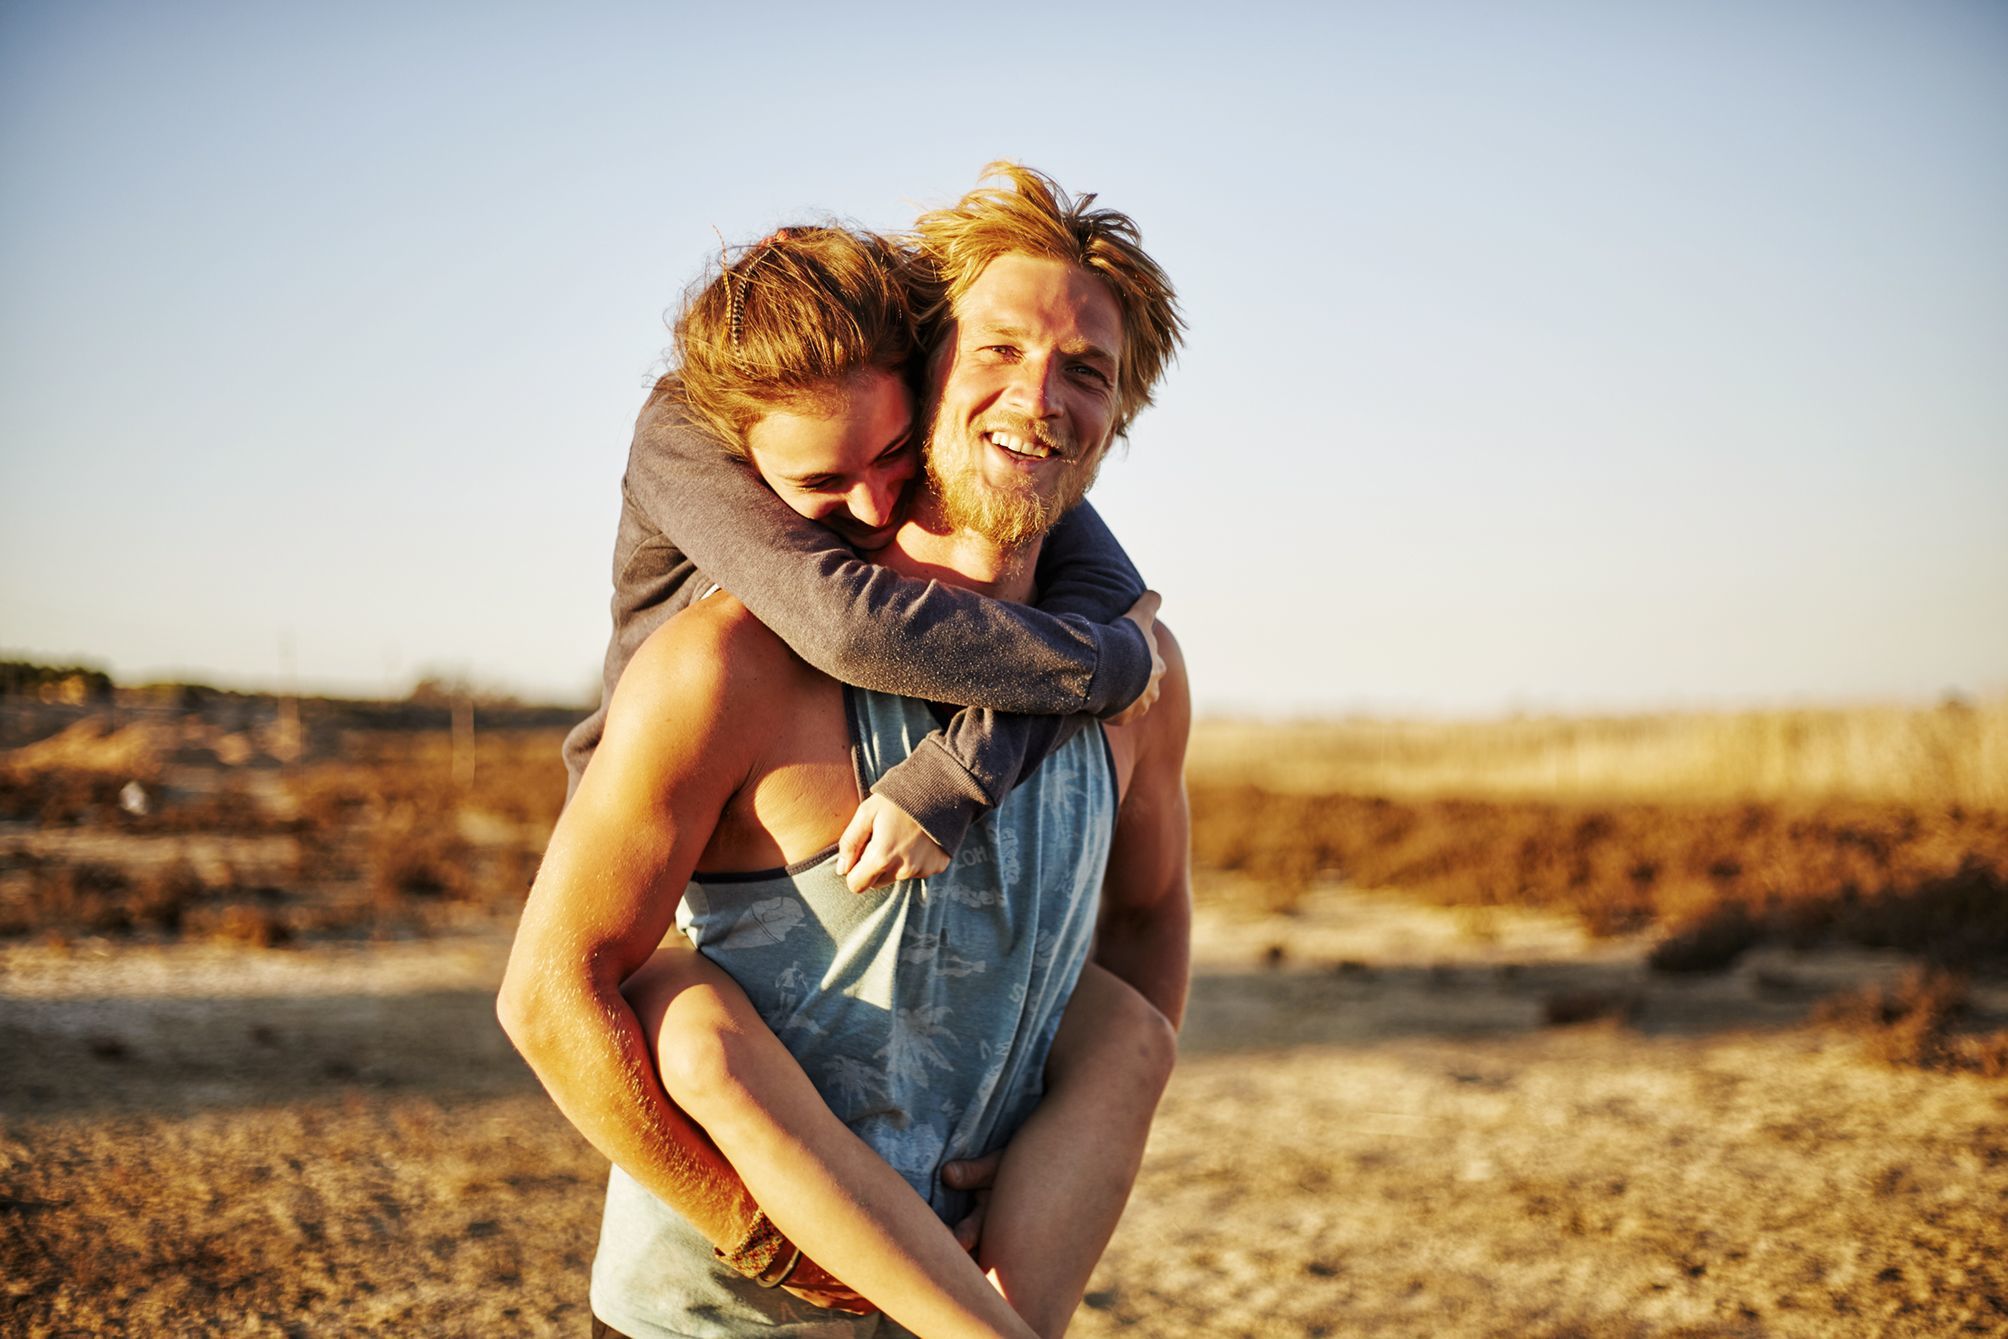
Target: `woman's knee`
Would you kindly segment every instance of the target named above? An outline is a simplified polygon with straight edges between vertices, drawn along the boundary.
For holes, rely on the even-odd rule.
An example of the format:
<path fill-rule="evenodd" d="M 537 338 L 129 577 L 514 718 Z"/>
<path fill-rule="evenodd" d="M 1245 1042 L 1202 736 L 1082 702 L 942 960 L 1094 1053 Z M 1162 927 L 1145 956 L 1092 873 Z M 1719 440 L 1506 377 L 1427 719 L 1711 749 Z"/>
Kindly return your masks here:
<path fill-rule="evenodd" d="M 1169 1020 L 1136 989 L 1104 969 L 1092 965 L 1084 972 L 1074 1000 L 1082 1008 L 1079 1017 L 1069 1016 L 1064 1027 L 1066 1060 L 1102 1077 L 1115 1077 L 1109 1071 L 1118 1071 L 1125 1086 L 1159 1094 L 1168 1082 L 1177 1058 L 1177 1034 Z"/>
<path fill-rule="evenodd" d="M 706 1123 L 706 1115 L 739 1091 L 738 1066 L 735 1060 L 735 1032 L 721 1012 L 685 1008 L 666 1022 L 654 1050 L 664 1089 L 676 1103 L 701 1124 Z"/>
<path fill-rule="evenodd" d="M 639 1020 L 653 1045 L 663 1018 L 680 994 L 700 983 L 702 956 L 689 949 L 665 948 L 656 951 L 645 963 L 622 982 L 620 992 Z"/>
<path fill-rule="evenodd" d="M 686 949 L 664 949 L 622 984 L 622 991 L 644 1029 L 664 1090 L 693 1118 L 701 1108 L 738 1088 L 742 1065 L 740 1051 L 750 1009 L 737 985 L 700 955 Z"/>
<path fill-rule="evenodd" d="M 1124 1034 L 1133 1038 L 1139 1081 L 1150 1084 L 1160 1095 L 1168 1083 L 1177 1060 L 1178 1046 L 1176 1029 L 1166 1016 L 1133 988 L 1129 993 L 1132 998 L 1125 1005 Z"/>

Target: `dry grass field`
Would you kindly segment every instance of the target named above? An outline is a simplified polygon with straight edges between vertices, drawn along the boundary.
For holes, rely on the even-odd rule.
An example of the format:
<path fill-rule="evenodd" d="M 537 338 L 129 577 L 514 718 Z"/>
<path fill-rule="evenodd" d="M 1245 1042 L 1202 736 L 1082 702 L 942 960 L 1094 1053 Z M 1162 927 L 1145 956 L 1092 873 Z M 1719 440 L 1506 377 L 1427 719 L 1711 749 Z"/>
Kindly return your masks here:
<path fill-rule="evenodd" d="M 1568 718 L 1521 717 L 1482 722 L 1316 721 L 1285 724 L 1213 721 L 1198 726 L 1191 751 L 1192 773 L 1217 783 L 1245 782 L 1276 791 L 1323 794 L 1650 802 L 1807 801 L 1838 799 L 2008 810 L 2008 699 L 1977 704 L 1951 698 L 1935 708 L 1866 707 Z"/>
<path fill-rule="evenodd" d="M 1134 1200 L 1074 1330 L 1087 1335 L 2008 1335 L 2008 705 L 1984 706 L 1450 725 L 1201 726 L 1190 769 L 1199 909 L 1193 1002 L 1180 1060 Z M 490 1003 L 519 901 L 563 794 L 555 724 L 533 713 L 428 711 L 219 697 L 165 701 L 0 705 L 0 1333 L 584 1334 L 583 1286 L 604 1166 L 566 1126 L 498 1035 Z"/>

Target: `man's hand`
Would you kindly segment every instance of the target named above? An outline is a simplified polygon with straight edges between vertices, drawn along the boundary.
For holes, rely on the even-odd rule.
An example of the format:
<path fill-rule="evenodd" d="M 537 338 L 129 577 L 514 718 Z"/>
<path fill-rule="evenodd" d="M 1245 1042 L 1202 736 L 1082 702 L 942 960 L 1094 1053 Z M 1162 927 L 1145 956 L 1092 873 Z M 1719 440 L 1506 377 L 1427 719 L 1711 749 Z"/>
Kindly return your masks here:
<path fill-rule="evenodd" d="M 782 1288 L 789 1293 L 816 1306 L 858 1315 L 873 1315 L 880 1309 L 854 1292 L 804 1255 L 797 1264 Z"/>
<path fill-rule="evenodd" d="M 1143 691 L 1123 710 L 1105 719 L 1107 724 L 1117 726 L 1133 724 L 1144 716 L 1157 701 L 1166 666 L 1159 649 L 1155 632 L 1155 621 L 1162 597 L 1154 591 L 1146 591 L 1123 616 L 1136 624 L 1142 632 L 1151 653 L 1152 665 L 1150 677 Z"/>
<path fill-rule="evenodd" d="M 948 868 L 949 856 L 903 809 L 875 793 L 862 802 L 839 840 L 837 868 L 854 894 L 894 880 L 928 878 Z"/>
<path fill-rule="evenodd" d="M 973 1192 L 972 1210 L 954 1226 L 956 1241 L 973 1256 L 979 1245 L 991 1187 L 1003 1156 L 1003 1149 L 982 1157 L 948 1162 L 942 1169 L 943 1182 L 951 1188 Z"/>

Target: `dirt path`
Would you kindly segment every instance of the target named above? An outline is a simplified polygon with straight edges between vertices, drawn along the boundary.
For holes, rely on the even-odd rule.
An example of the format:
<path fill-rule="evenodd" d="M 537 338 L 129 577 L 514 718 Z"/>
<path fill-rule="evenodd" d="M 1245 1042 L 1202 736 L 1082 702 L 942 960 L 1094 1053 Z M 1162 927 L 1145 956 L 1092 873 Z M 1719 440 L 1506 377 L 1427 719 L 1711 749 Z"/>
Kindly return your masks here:
<path fill-rule="evenodd" d="M 1639 944 L 1585 944 L 1568 922 L 1523 914 L 1464 917 L 1353 893 L 1316 898 L 1296 924 L 1203 921 L 1191 1027 L 1130 1213 L 1104 1262 L 1076 1333 L 1304 1335 L 2008 1334 L 2008 1088 L 1981 1080 L 1896 1072 L 1862 1060 L 1854 1040 L 1796 1025 L 1811 997 L 1900 970 L 1898 960 L 1869 954 L 1757 957 L 1732 975 L 1692 983 L 1652 979 L 1638 967 Z M 1543 1025 L 1547 1005 L 1604 999 L 1632 1015 L 1565 1029 Z M 1249 971 L 1271 942 L 1288 945 L 1279 968 Z"/>
<path fill-rule="evenodd" d="M 1783 1335 L 2008 1333 L 2008 1087 L 1978 1079 L 1892 1071 L 1861 1058 L 1855 1041 L 1799 1022 L 1815 997 L 1901 967 L 1876 955 L 1757 956 L 1729 975 L 1690 983 L 1647 978 L 1633 942 L 1586 943 L 1569 922 L 1520 912 L 1458 913 L 1329 889 L 1287 919 L 1202 910 L 1194 997 L 1181 1060 L 1133 1203 L 1073 1332 L 1083 1335 Z M 0 950 L 0 1322 L 5 1333 L 583 1334 L 582 1297 L 604 1167 L 556 1115 L 494 1029 L 490 1002 L 507 943 L 501 928 L 428 943 L 254 952 L 217 948 Z M 1544 1021 L 1553 1012 L 1605 1016 L 1567 1028 Z"/>

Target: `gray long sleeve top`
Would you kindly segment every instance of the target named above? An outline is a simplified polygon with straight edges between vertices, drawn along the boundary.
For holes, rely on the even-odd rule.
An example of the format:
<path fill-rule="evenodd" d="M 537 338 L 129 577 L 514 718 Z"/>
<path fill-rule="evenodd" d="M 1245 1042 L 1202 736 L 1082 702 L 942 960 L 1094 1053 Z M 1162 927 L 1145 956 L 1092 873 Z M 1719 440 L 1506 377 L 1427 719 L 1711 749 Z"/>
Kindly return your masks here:
<path fill-rule="evenodd" d="M 673 395 L 658 386 L 638 418 L 625 477 L 614 558 L 613 633 L 606 653 L 602 703 L 566 740 L 565 754 L 573 790 L 603 733 L 607 703 L 631 656 L 654 630 L 716 583 L 729 591 L 807 662 L 844 683 L 963 707 L 872 789 L 900 807 L 953 856 L 968 828 L 1081 724 L 1077 713 L 1108 715 L 1132 702 L 1148 682 L 1151 655 L 1140 630 L 1122 615 L 1144 591 L 1143 581 L 1099 516 L 1083 502 L 1047 537 L 1036 576 L 1040 597 L 1036 607 L 999 601 L 941 582 L 904 577 L 859 557 L 833 532 L 798 515 L 688 416 Z"/>

